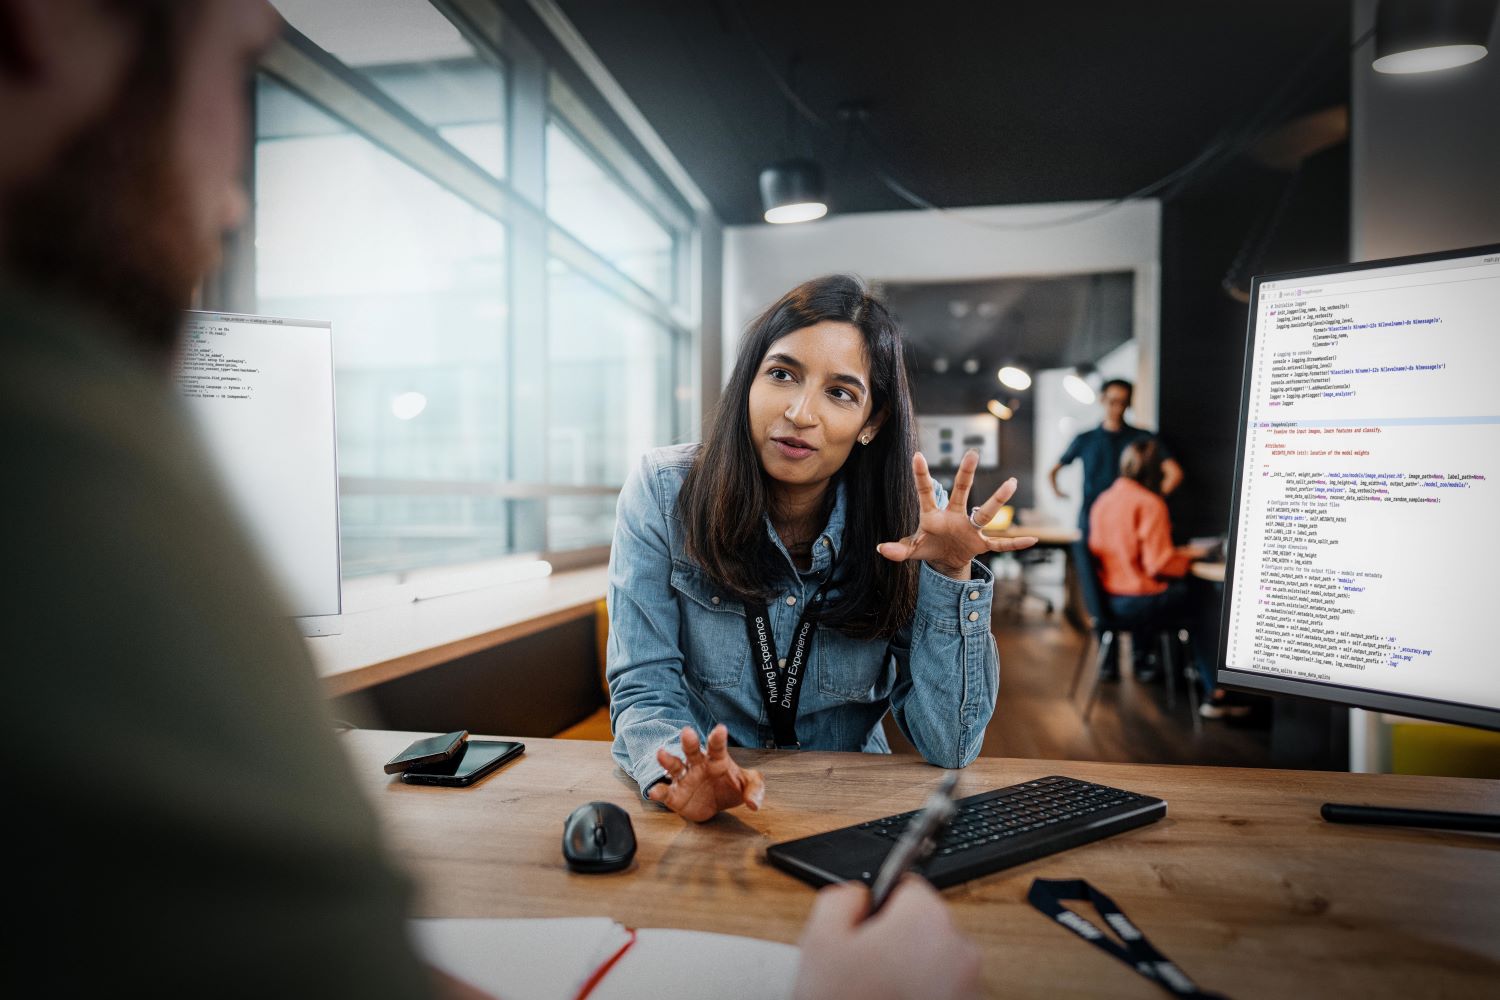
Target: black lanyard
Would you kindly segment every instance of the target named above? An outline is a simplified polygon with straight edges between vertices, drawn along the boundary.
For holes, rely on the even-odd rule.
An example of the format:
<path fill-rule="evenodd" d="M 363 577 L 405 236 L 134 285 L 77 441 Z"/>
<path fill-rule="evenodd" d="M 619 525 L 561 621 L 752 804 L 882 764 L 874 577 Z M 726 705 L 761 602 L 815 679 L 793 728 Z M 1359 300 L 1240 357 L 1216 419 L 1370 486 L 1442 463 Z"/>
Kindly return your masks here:
<path fill-rule="evenodd" d="M 833 578 L 833 567 L 829 566 L 828 577 L 801 614 L 783 669 L 778 663 L 768 606 L 745 599 L 747 633 L 751 649 L 752 664 L 759 677 L 759 687 L 778 749 L 801 749 L 796 734 L 795 723 L 802 686 L 802 676 L 808 663 L 811 642 L 824 596 Z"/>
<path fill-rule="evenodd" d="M 1174 964 L 1160 953 L 1109 897 L 1083 880 L 1061 880 L 1036 879 L 1029 890 L 1028 902 L 1061 925 L 1132 968 L 1139 974 L 1177 996 L 1223 999 L 1223 995 L 1202 990 Z M 1125 944 L 1118 944 L 1090 921 L 1063 906 L 1063 900 L 1090 902 Z"/>

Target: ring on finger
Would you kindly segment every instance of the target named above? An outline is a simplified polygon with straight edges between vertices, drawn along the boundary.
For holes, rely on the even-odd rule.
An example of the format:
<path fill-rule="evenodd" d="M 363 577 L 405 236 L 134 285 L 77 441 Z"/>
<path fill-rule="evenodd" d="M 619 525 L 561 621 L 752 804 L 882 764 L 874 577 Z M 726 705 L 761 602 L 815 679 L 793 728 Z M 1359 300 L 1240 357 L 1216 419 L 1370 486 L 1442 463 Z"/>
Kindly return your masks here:
<path fill-rule="evenodd" d="M 981 510 L 981 506 L 976 506 L 971 509 L 969 517 L 971 525 L 981 530 L 988 525 L 990 519 L 986 517 L 983 521 L 978 519 Z"/>

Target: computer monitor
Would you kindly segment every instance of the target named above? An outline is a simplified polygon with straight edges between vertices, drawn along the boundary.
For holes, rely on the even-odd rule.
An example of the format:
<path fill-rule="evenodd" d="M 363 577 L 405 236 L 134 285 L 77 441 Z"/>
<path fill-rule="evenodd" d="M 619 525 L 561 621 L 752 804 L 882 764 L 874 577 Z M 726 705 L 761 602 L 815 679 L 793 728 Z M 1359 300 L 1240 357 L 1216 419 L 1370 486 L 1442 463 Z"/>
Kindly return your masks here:
<path fill-rule="evenodd" d="M 1315 698 L 1421 718 L 1500 730 L 1500 598 L 1500 249 L 1498 245 L 1256 278 L 1252 294 L 1223 615 L 1219 681 L 1229 687 Z"/>
<path fill-rule="evenodd" d="M 289 609 L 307 635 L 339 632 L 341 590 L 332 331 L 329 322 L 193 311 L 186 316 L 186 335 L 177 373 L 178 385 L 227 493 L 281 589 Z"/>

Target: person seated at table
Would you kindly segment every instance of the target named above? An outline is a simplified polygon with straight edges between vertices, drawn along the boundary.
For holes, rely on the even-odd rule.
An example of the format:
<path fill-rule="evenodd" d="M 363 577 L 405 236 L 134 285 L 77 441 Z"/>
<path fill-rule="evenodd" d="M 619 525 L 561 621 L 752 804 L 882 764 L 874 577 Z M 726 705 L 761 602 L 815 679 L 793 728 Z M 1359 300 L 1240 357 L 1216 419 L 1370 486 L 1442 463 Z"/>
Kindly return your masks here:
<path fill-rule="evenodd" d="M 1162 493 L 1164 471 L 1161 450 L 1153 438 L 1129 443 L 1121 454 L 1119 478 L 1097 498 L 1090 512 L 1088 546 L 1098 565 L 1101 585 L 1112 616 L 1135 627 L 1135 634 L 1148 634 L 1156 625 L 1192 621 L 1194 661 L 1204 693 L 1203 714 L 1214 719 L 1225 714 L 1240 714 L 1239 707 L 1225 706 L 1223 690 L 1215 688 L 1211 650 L 1216 650 L 1217 621 L 1209 602 L 1193 600 L 1186 576 L 1193 561 L 1207 557 L 1209 549 L 1193 546 L 1173 546 L 1169 511 Z M 1116 668 L 1112 662 L 1104 679 L 1112 679 Z"/>
<path fill-rule="evenodd" d="M 990 630 L 992 575 L 976 555 L 1026 548 L 1035 538 L 987 539 L 980 531 L 1016 489 L 1013 478 L 967 512 L 978 454 L 964 455 L 949 500 L 914 447 L 915 426 L 899 327 L 884 305 L 856 278 L 837 274 L 798 285 L 751 323 L 740 345 L 733 373 L 701 443 L 648 452 L 621 492 L 609 571 L 607 668 L 616 759 L 651 800 L 699 822 L 743 802 L 757 809 L 765 790 L 760 774 L 737 767 L 726 746 L 890 752 L 881 722 L 887 711 L 925 759 L 944 768 L 964 767 L 976 757 L 995 704 L 999 660 Z"/>
<path fill-rule="evenodd" d="M 6 800 L 22 862 L 7 874 L 7 900 L 14 913 L 0 995 L 380 998 L 475 997 L 476 990 L 424 965 L 410 937 L 411 893 L 337 737 L 308 652 L 206 462 L 171 377 L 182 343 L 182 314 L 248 205 L 240 177 L 251 120 L 248 98 L 259 55 L 282 28 L 273 7 L 256 0 L 0 0 L 0 300 L 0 461 L 9 487 L 0 492 L 0 546 L 12 584 L 4 591 L 7 695 L 0 707 L 0 755 L 12 764 Z M 795 997 L 864 1000 L 978 997 L 978 958 L 931 887 L 912 877 L 871 920 L 863 886 L 837 886 L 820 892 L 806 927 Z"/>

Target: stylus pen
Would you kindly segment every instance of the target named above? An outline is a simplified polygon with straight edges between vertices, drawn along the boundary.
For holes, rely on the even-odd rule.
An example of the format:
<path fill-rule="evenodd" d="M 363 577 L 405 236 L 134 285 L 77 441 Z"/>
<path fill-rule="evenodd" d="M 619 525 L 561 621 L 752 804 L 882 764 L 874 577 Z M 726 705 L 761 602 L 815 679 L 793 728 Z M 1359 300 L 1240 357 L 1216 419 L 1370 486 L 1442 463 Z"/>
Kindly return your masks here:
<path fill-rule="evenodd" d="M 1379 825 L 1389 825 L 1493 833 L 1500 832 L 1500 815 L 1463 812 L 1455 812 L 1332 803 L 1325 803 L 1321 809 L 1321 815 L 1327 822 Z"/>
<path fill-rule="evenodd" d="M 872 885 L 869 915 L 873 916 L 884 904 L 903 876 L 925 860 L 931 854 L 937 838 L 957 811 L 952 795 L 958 779 L 958 773 L 949 773 L 931 794 L 922 809 L 910 822 L 883 862 Z"/>

